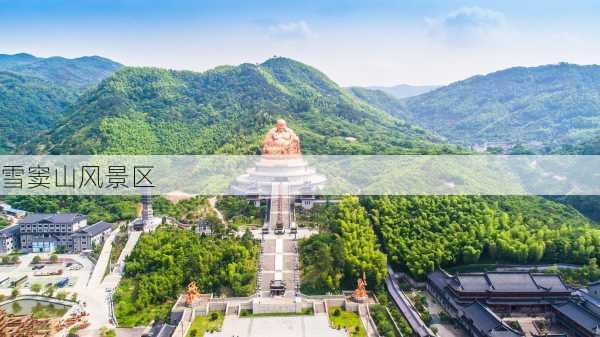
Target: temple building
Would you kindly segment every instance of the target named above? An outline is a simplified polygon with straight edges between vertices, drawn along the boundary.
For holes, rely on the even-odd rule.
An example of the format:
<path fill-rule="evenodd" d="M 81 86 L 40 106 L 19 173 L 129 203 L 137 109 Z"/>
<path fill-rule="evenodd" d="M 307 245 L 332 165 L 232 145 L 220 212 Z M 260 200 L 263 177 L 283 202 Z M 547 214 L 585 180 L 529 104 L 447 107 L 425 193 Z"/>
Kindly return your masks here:
<path fill-rule="evenodd" d="M 482 337 L 503 335 L 504 336 L 520 336 L 520 332 L 511 328 L 500 317 L 509 317 L 514 314 L 538 315 L 551 318 L 553 322 L 560 324 L 571 336 L 580 337 L 600 337 L 600 316 L 585 306 L 574 290 L 565 284 L 559 275 L 524 272 L 459 273 L 451 275 L 440 269 L 429 274 L 426 285 L 428 292 L 433 295 L 447 313 L 459 323 L 473 336 Z"/>

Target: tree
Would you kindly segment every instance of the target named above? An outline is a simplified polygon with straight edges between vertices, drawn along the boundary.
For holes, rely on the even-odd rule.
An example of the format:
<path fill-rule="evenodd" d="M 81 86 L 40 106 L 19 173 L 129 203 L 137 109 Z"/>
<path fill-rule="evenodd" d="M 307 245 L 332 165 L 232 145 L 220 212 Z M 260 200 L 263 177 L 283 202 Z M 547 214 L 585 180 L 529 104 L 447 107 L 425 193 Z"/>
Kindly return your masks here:
<path fill-rule="evenodd" d="M 31 291 L 37 294 L 38 293 L 41 291 L 42 287 L 39 283 L 35 283 L 31 285 L 30 288 Z"/>
<path fill-rule="evenodd" d="M 11 292 L 11 296 L 12 298 L 16 298 L 20 293 L 19 288 L 15 287 Z"/>
<path fill-rule="evenodd" d="M 56 289 L 56 287 L 52 284 L 48 284 L 50 285 L 47 285 L 45 290 L 44 293 L 45 296 L 52 297 Z"/>
<path fill-rule="evenodd" d="M 68 295 L 66 291 L 60 291 L 56 294 L 56 298 L 61 299 L 59 300 L 64 300 L 66 299 Z"/>
<path fill-rule="evenodd" d="M 37 255 L 35 256 L 34 256 L 32 260 L 32 264 L 40 264 L 41 262 L 41 257 Z"/>
<path fill-rule="evenodd" d="M 50 261 L 53 263 L 57 263 L 58 261 L 58 256 L 57 254 L 54 254 L 50 255 Z"/>

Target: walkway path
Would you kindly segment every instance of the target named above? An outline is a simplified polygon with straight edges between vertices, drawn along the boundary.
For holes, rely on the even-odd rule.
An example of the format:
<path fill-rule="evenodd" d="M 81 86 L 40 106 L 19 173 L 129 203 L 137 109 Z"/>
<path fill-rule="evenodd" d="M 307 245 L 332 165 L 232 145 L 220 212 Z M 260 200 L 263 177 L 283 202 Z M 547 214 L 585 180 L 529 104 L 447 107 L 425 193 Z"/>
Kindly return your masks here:
<path fill-rule="evenodd" d="M 422 320 L 415 308 L 413 308 L 405 294 L 401 290 L 394 277 L 393 278 L 394 273 L 393 269 L 388 265 L 388 276 L 385 280 L 386 285 L 389 292 L 397 306 L 400 310 L 413 330 L 416 335 L 420 337 L 424 337 L 435 336 L 435 335 Z"/>
<path fill-rule="evenodd" d="M 298 259 L 297 252 L 297 243 L 290 234 L 277 235 L 273 234 L 267 234 L 261 242 L 260 270 L 259 281 L 260 292 L 261 296 L 270 296 L 270 284 L 271 280 L 283 280 L 286 284 L 286 288 L 285 297 L 295 297 L 297 286 L 299 281 L 296 269 Z"/>
<path fill-rule="evenodd" d="M 88 282 L 88 287 L 93 289 L 98 288 L 101 283 L 107 267 L 110 260 L 110 255 L 112 248 L 112 244 L 119 230 L 114 230 L 105 241 L 103 247 L 95 265 L 91 276 Z"/>
<path fill-rule="evenodd" d="M 216 206 L 217 198 L 213 196 L 208 199 L 210 207 L 211 207 L 216 214 L 217 216 L 222 222 L 225 226 L 228 226 L 228 222 L 226 220 L 224 216 L 221 212 Z"/>

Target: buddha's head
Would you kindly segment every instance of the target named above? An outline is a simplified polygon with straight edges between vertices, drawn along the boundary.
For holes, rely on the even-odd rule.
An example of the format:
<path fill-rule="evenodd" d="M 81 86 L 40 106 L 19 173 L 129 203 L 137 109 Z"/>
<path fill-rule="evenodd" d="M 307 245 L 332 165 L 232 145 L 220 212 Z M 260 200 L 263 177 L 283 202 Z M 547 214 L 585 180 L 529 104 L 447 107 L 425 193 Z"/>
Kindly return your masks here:
<path fill-rule="evenodd" d="M 287 129 L 287 125 L 286 121 L 282 119 L 278 119 L 276 122 L 276 127 L 277 131 L 285 131 Z"/>

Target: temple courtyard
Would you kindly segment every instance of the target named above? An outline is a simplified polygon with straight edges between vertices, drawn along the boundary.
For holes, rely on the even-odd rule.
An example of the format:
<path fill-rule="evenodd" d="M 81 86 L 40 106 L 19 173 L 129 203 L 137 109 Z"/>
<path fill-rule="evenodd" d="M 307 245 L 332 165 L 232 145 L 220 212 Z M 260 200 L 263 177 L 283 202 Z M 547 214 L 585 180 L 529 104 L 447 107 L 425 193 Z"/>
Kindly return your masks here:
<path fill-rule="evenodd" d="M 347 337 L 347 331 L 330 328 L 327 314 L 317 314 L 315 315 L 289 316 L 257 317 L 235 317 L 227 316 L 224 320 L 221 331 L 212 333 L 206 333 L 205 337 L 283 337 Z"/>

